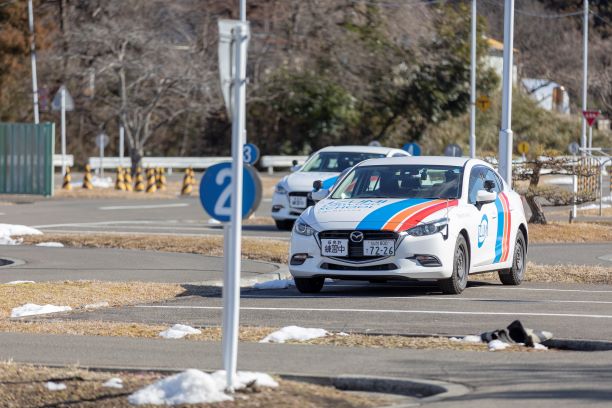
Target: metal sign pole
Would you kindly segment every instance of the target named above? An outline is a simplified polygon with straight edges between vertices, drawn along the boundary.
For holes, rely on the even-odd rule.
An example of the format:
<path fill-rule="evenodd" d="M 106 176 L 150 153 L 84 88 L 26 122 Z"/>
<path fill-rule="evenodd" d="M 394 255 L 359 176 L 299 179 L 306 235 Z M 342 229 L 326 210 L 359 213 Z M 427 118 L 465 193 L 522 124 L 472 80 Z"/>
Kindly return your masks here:
<path fill-rule="evenodd" d="M 476 153 L 476 137 L 475 133 L 476 119 L 476 51 L 477 25 L 476 21 L 477 17 L 477 0 L 472 0 L 472 9 L 471 32 L 471 61 L 470 80 L 471 84 L 470 107 L 470 157 L 475 159 Z"/>
<path fill-rule="evenodd" d="M 32 83 L 33 106 L 34 110 L 34 123 L 37 124 L 39 123 L 39 103 L 38 99 L 37 76 L 37 69 L 36 58 L 35 41 L 34 20 L 32 0 L 28 0 L 28 17 L 29 29 L 31 37 L 30 42 L 31 51 Z"/>
<path fill-rule="evenodd" d="M 573 197 L 572 216 L 572 220 L 577 218 L 577 193 L 578 189 L 577 184 L 576 163 L 577 157 L 575 154 L 573 157 L 573 171 L 572 182 Z"/>
<path fill-rule="evenodd" d="M 503 79 L 502 100 L 502 118 L 501 127 L 499 135 L 499 170 L 501 175 L 510 187 L 512 185 L 512 156 L 513 134 L 511 127 L 512 101 L 513 69 L 513 42 L 514 8 L 514 0 L 505 0 L 504 19 Z"/>
<path fill-rule="evenodd" d="M 232 182 L 231 205 L 231 229 L 229 235 L 228 271 L 226 275 L 228 279 L 224 284 L 224 320 L 227 324 L 223 328 L 224 365 L 227 377 L 227 386 L 230 391 L 234 389 L 236 374 L 239 319 L 241 259 L 242 200 L 243 178 L 243 138 L 245 126 L 246 66 L 246 38 L 243 34 L 242 26 L 238 25 L 234 29 L 234 60 L 235 64 L 234 77 L 234 99 L 232 125 Z"/>
<path fill-rule="evenodd" d="M 124 127 L 121 125 L 119 129 L 119 151 L 120 161 L 120 165 L 123 166 L 124 150 Z"/>
<path fill-rule="evenodd" d="M 587 110 L 587 98 L 588 94 L 587 90 L 588 84 L 588 23 L 589 19 L 588 14 L 589 7 L 588 4 L 588 0 L 584 0 L 583 41 L 583 71 L 582 108 L 583 112 Z M 582 149 L 587 148 L 587 128 L 586 130 L 587 122 L 584 116 L 582 122 L 581 145 Z M 582 155 L 586 156 L 586 151 L 583 150 Z"/>
<path fill-rule="evenodd" d="M 100 154 L 100 160 L 99 177 L 102 178 L 104 177 L 103 163 L 104 153 L 104 144 L 103 142 L 99 144 Z"/>
<path fill-rule="evenodd" d="M 61 91 L 60 89 L 61 95 L 61 163 L 62 175 L 66 175 L 66 89 L 62 86 Z"/>
<path fill-rule="evenodd" d="M 591 124 L 589 127 L 588 148 L 589 148 L 589 155 L 593 156 L 592 155 L 592 150 L 591 150 L 593 146 L 592 145 L 593 130 L 593 126 Z"/>

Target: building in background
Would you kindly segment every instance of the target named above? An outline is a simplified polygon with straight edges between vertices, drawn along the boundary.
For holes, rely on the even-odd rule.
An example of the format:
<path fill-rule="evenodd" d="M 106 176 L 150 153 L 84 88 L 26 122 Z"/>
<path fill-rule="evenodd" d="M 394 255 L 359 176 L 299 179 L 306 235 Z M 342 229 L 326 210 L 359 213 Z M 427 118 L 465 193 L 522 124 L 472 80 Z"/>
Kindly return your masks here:
<path fill-rule="evenodd" d="M 569 96 L 565 88 L 559 84 L 551 80 L 536 78 L 522 78 L 521 83 L 524 90 L 531 98 L 537 102 L 538 106 L 546 110 L 564 114 L 570 114 L 570 101 Z"/>

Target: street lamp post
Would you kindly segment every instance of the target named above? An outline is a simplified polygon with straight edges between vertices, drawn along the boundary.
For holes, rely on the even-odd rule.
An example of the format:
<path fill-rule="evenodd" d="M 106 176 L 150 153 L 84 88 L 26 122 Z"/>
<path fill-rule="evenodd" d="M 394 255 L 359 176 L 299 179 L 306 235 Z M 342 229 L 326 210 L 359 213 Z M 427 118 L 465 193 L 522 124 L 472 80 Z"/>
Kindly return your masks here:
<path fill-rule="evenodd" d="M 471 83 L 470 106 L 470 157 L 475 159 L 476 153 L 476 137 L 475 133 L 476 119 L 476 54 L 477 23 L 476 21 L 477 15 L 477 0 L 472 0 L 471 34 L 471 64 L 470 79 Z"/>
<path fill-rule="evenodd" d="M 32 92 L 34 116 L 34 123 L 37 124 L 39 123 L 39 103 L 38 99 L 37 76 L 36 54 L 35 47 L 35 39 L 34 20 L 33 7 L 32 0 L 28 0 L 28 19 L 30 35 L 31 60 L 32 74 Z"/>
<path fill-rule="evenodd" d="M 513 68 L 513 42 L 514 8 L 514 0 L 505 0 L 504 15 L 504 39 L 503 62 L 503 78 L 502 101 L 502 116 L 501 127 L 499 135 L 499 170 L 502 177 L 510 187 L 512 184 L 512 159 L 513 133 L 511 128 L 512 102 Z"/>
<path fill-rule="evenodd" d="M 589 9 L 588 0 L 584 0 L 583 5 L 584 5 L 583 28 L 583 71 L 582 108 L 583 112 L 587 111 L 588 79 L 588 31 L 589 19 L 588 15 Z M 587 139 L 587 124 L 586 119 L 583 115 L 582 124 L 581 142 L 582 152 L 582 156 L 586 155 Z"/>

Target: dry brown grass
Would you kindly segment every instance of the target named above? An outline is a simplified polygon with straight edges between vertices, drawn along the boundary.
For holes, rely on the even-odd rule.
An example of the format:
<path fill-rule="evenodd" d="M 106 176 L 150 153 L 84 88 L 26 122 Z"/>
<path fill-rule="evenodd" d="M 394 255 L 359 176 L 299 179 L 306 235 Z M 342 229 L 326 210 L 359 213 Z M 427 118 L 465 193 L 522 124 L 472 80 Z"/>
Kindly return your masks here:
<path fill-rule="evenodd" d="M 12 408 L 43 406 L 98 407 L 132 407 L 126 399 L 130 394 L 166 376 L 157 372 L 115 372 L 91 371 L 77 367 L 55 368 L 8 362 L 0 363 L 0 399 L 3 407 Z M 211 404 L 194 404 L 189 407 L 207 407 L 228 408 L 239 407 L 252 408 L 269 407 L 337 407 L 341 408 L 356 407 L 373 407 L 389 404 L 383 397 L 361 394 L 347 393 L 334 388 L 278 379 L 279 388 L 251 388 L 235 393 L 235 401 Z M 119 389 L 102 387 L 103 382 L 117 376 L 123 380 L 123 388 Z M 51 392 L 44 386 L 47 381 L 59 382 L 67 385 L 65 390 Z"/>
<path fill-rule="evenodd" d="M 90 199 L 102 199 L 106 198 L 113 199 L 165 199 L 176 198 L 180 196 L 182 186 L 182 182 L 173 181 L 168 183 L 166 190 L 153 193 L 137 192 L 133 191 L 131 192 L 116 190 L 113 188 L 95 188 L 91 190 L 84 189 L 79 186 L 75 186 L 69 191 L 61 189 L 61 185 L 57 186 L 54 192 L 54 197 L 65 199 L 69 198 Z M 199 196 L 198 190 L 195 185 L 191 196 Z"/>
<path fill-rule="evenodd" d="M 66 246 L 79 248 L 83 247 L 92 248 L 115 248 L 185 253 L 190 253 L 214 256 L 223 256 L 223 240 L 222 236 L 180 237 L 165 235 L 132 235 L 92 234 L 65 234 L 45 233 L 44 235 L 23 237 L 26 244 L 34 244 L 42 242 L 60 242 Z M 289 243 L 285 241 L 256 238 L 243 238 L 242 245 L 243 257 L 247 259 L 283 263 L 287 262 Z"/>
<path fill-rule="evenodd" d="M 541 265 L 528 262 L 525 278 L 525 282 L 560 283 L 570 283 L 612 285 L 612 267 L 599 266 L 593 265 Z M 497 273 L 475 274 L 473 280 L 498 280 Z"/>
<path fill-rule="evenodd" d="M 185 292 L 184 288 L 178 284 L 139 282 L 110 282 L 88 281 L 66 281 L 62 282 L 46 282 L 30 284 L 22 284 L 14 285 L 0 284 L 0 317 L 9 317 L 12 309 L 27 303 L 32 303 L 41 305 L 48 304 L 67 306 L 74 308 L 80 308 L 92 304 L 103 302 L 108 302 L 110 306 L 128 305 L 137 303 L 152 302 L 170 299 Z"/>
<path fill-rule="evenodd" d="M 544 225 L 532 224 L 529 225 L 529 239 L 530 243 L 570 243 L 593 242 L 612 242 L 612 226 L 607 224 L 589 223 L 555 223 L 557 222 Z"/>

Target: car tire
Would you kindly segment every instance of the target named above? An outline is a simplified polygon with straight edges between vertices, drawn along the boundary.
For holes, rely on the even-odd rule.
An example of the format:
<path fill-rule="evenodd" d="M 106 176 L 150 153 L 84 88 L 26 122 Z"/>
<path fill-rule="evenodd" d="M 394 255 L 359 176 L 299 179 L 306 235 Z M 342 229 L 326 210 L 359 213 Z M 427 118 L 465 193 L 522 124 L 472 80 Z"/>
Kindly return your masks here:
<path fill-rule="evenodd" d="M 290 231 L 293 227 L 294 221 L 292 220 L 275 220 L 275 222 L 277 229 L 284 231 Z"/>
<path fill-rule="evenodd" d="M 521 284 L 524 278 L 526 267 L 526 247 L 525 238 L 523 232 L 519 230 L 517 234 L 517 238 L 515 243 L 513 259 L 511 268 L 499 271 L 498 273 L 500 281 L 505 285 L 511 285 L 516 286 Z"/>
<path fill-rule="evenodd" d="M 463 235 L 459 235 L 455 247 L 453 265 L 453 271 L 450 278 L 439 281 L 439 286 L 444 294 L 452 294 L 456 295 L 462 293 L 467 286 L 470 266 L 470 258 L 467 243 Z"/>
<path fill-rule="evenodd" d="M 299 292 L 304 294 L 308 293 L 310 294 L 314 293 L 318 293 L 323 289 L 325 279 L 322 277 L 317 277 L 313 278 L 294 278 L 295 285 Z"/>

